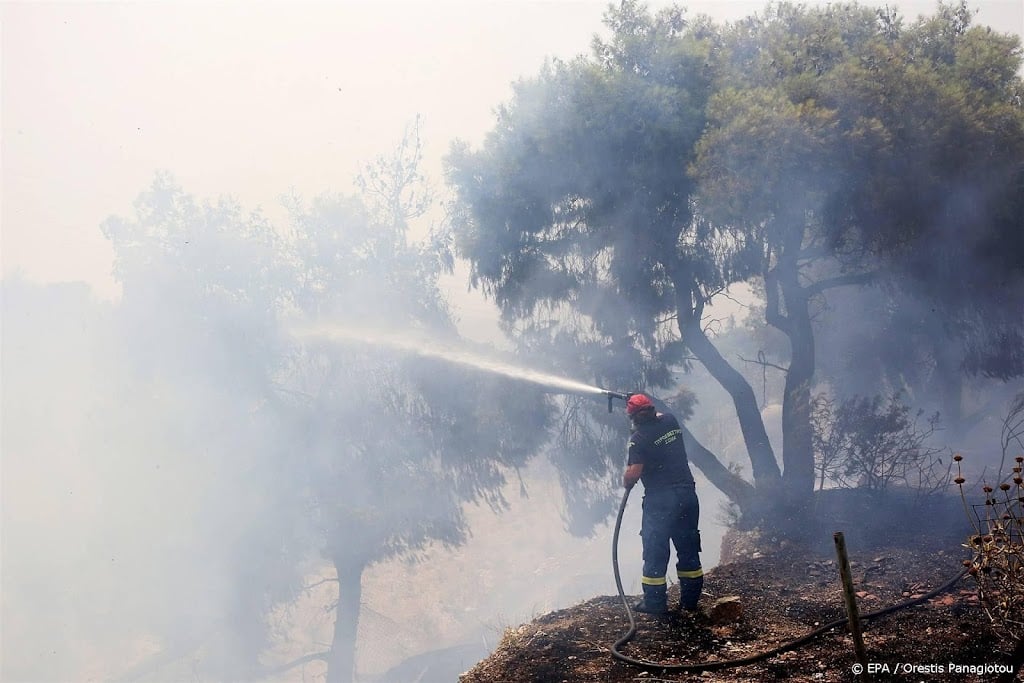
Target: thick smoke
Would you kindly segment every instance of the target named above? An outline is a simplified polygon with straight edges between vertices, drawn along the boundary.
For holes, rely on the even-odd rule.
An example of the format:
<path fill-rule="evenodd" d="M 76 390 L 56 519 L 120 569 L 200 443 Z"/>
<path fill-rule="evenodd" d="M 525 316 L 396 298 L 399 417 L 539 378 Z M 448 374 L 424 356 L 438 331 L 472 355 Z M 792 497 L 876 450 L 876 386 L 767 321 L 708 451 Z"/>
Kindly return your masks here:
<path fill-rule="evenodd" d="M 498 363 L 499 373 L 444 360 L 458 348 L 426 281 L 414 291 L 388 280 L 419 277 L 424 261 L 349 200 L 327 197 L 294 209 L 295 240 L 230 201 L 197 201 L 163 175 L 139 199 L 135 216 L 111 219 L 104 228 L 117 247 L 125 294 L 117 304 L 96 303 L 85 288 L 36 286 L 15 280 L 4 283 L 4 476 L 5 623 L 4 679 L 69 680 L 92 677 L 126 680 L 177 680 L 193 674 L 223 680 L 256 677 L 321 648 L 334 631 L 335 567 L 350 558 L 364 575 L 356 671 L 377 673 L 425 649 L 468 642 L 475 662 L 499 638 L 503 622 L 527 619 L 519 591 L 532 591 L 528 610 L 542 610 L 607 588 L 606 547 L 578 540 L 573 558 L 556 557 L 568 542 L 557 531 L 561 505 L 552 473 L 526 467 L 541 451 L 555 391 L 593 391 L 591 386 Z M 436 338 L 446 353 L 423 356 L 368 338 L 303 340 L 290 327 L 298 316 L 353 328 L 352 319 L 403 340 L 401 320 Z M 578 569 L 542 590 L 512 578 L 547 558 L 551 575 L 586 554 Z M 376 254 L 384 241 L 398 257 L 391 271 L 382 271 Z M 513 503 L 521 520 L 504 529 L 493 513 Z M 497 550 L 518 534 L 523 537 L 516 559 L 502 558 Z M 453 553 L 475 531 L 483 536 L 475 547 Z M 468 598 L 463 584 L 472 581 L 478 589 Z"/>
<path fill-rule="evenodd" d="M 560 120 L 545 145 L 599 123 L 623 131 L 614 144 L 631 152 L 646 133 L 660 153 L 656 160 L 617 156 L 577 138 L 574 172 L 607 171 L 590 190 L 609 203 L 601 230 L 615 236 L 616 257 L 602 250 L 589 260 L 578 221 L 596 206 L 574 196 L 550 210 L 560 217 L 549 237 L 570 257 L 561 271 L 535 251 L 520 255 L 536 274 L 520 282 L 525 303 L 544 315 L 506 327 L 519 355 L 496 373 L 447 362 L 445 354 L 475 358 L 481 349 L 467 349 L 437 283 L 450 259 L 443 234 L 415 244 L 404 229 L 418 218 L 422 197 L 366 179 L 383 203 L 345 194 L 291 199 L 280 224 L 234 201 L 198 199 L 163 175 L 139 197 L 135 213 L 106 222 L 124 295 L 118 303 L 98 303 L 83 285 L 39 286 L 12 277 L 3 281 L 2 432 L 3 680 L 277 680 L 325 672 L 320 658 L 284 672 L 278 666 L 323 653 L 332 641 L 342 580 L 355 575 L 354 666 L 367 681 L 413 657 L 385 680 L 449 680 L 416 656 L 442 647 L 455 668 L 466 668 L 494 645 L 505 629 L 542 612 L 612 590 L 607 523 L 617 501 L 627 424 L 621 411 L 609 415 L 592 389 L 666 388 L 698 440 L 749 479 L 749 463 L 730 396 L 676 341 L 673 290 L 649 252 L 680 247 L 695 262 L 718 246 L 738 260 L 747 254 L 738 241 L 704 242 L 713 229 L 688 213 L 695 205 L 666 209 L 677 191 L 694 189 L 680 150 L 705 128 L 701 118 L 668 145 L 662 135 L 690 102 L 671 98 L 664 117 L 639 126 L 634 100 L 597 89 L 586 121 Z M 845 398 L 899 390 L 915 408 L 940 411 L 948 427 L 941 443 L 990 457 L 1006 399 L 1019 390 L 1020 252 L 1018 210 L 996 218 L 992 234 L 970 232 L 1014 185 L 1005 177 L 988 195 L 972 182 L 946 188 L 934 223 L 905 247 L 921 258 L 900 261 L 888 279 L 814 299 L 816 390 Z M 709 305 L 698 322 L 751 388 L 776 453 L 782 453 L 781 419 L 787 340 L 764 324 L 763 287 L 755 279 L 751 315 L 735 322 Z M 823 166 L 838 175 L 797 173 L 774 176 L 779 193 L 812 185 L 815 191 L 788 206 L 789 215 L 817 216 L 848 208 L 827 195 L 866 176 L 829 158 Z M 724 499 L 699 472 L 705 568 L 716 563 Z M 621 553 L 628 591 L 637 592 L 639 505 L 626 518 Z M 583 288 L 576 315 L 544 298 L 575 278 L 592 283 L 615 272 L 623 286 Z M 548 218 L 544 205 L 495 196 L 489 208 L 529 222 Z M 651 195 L 621 192 L 620 180 L 674 175 L 676 182 Z M 476 275 L 500 274 L 507 243 L 482 244 Z M 346 339 L 299 339 L 293 333 L 296 319 L 346 330 Z M 564 190 L 572 178 L 539 164 L 523 172 L 539 186 Z M 397 347 L 427 338 L 442 350 L 412 355 Z M 957 296 L 956 317 L 935 309 L 940 294 Z M 702 67 L 664 74 L 670 78 L 711 78 Z M 517 91 L 523 110 L 538 105 L 525 83 Z M 576 66 L 552 66 L 545 77 L 569 79 Z M 511 311 L 517 291 L 490 289 Z M 627 46 L 611 41 L 602 54 L 613 62 Z M 669 239 L 680 223 L 693 227 L 680 245 Z M 526 383 L 513 378 L 527 365 L 539 374 Z M 635 242 L 627 228 L 655 224 Z M 724 282 L 705 272 L 706 294 Z M 686 63 L 704 65 L 707 55 L 693 52 Z M 750 167 L 758 188 L 764 169 Z"/>

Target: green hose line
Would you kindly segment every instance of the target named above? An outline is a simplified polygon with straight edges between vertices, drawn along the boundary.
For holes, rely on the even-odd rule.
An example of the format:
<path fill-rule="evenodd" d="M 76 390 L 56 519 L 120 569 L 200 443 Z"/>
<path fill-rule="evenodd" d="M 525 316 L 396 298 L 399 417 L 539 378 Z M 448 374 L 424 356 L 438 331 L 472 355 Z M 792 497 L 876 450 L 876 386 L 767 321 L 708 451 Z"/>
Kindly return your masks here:
<path fill-rule="evenodd" d="M 688 664 L 661 663 L 631 657 L 622 653 L 619 649 L 636 635 L 636 622 L 631 608 L 626 599 L 621 580 L 618 558 L 618 541 L 623 516 L 630 491 L 626 489 L 619 508 L 613 535 L 612 557 L 615 581 L 619 596 L 626 610 L 630 625 L 629 630 L 612 645 L 611 652 L 614 658 L 627 663 L 647 669 L 693 672 L 709 671 L 752 664 L 799 647 L 807 643 L 833 629 L 846 626 L 848 622 L 846 617 L 824 625 L 796 639 L 759 654 L 737 659 Z M 861 621 L 869 621 L 924 602 L 950 589 L 968 573 L 965 569 L 935 589 L 919 597 L 873 612 L 862 614 Z"/>

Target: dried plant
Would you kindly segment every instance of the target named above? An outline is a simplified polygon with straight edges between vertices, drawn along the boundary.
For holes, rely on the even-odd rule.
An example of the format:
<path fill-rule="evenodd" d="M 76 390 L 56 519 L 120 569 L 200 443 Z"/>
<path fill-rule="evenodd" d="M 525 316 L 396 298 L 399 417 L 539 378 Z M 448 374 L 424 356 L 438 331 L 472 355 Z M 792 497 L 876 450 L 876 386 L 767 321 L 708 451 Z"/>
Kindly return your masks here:
<path fill-rule="evenodd" d="M 975 531 L 965 545 L 973 554 L 973 559 L 963 561 L 969 573 L 977 583 L 980 601 L 989 617 L 994 631 L 1007 651 L 1017 650 L 1024 641 L 1024 456 L 1017 456 L 1009 474 L 1001 477 L 995 485 L 984 484 L 982 488 L 985 497 L 984 504 L 969 506 L 964 491 L 965 478 L 961 469 L 962 455 L 953 456 L 957 467 L 957 475 L 954 481 L 960 488 L 962 500 Z M 1014 446 L 1024 446 L 1020 439 L 1024 433 L 1024 394 L 1019 394 L 1013 402 L 1008 415 L 1003 424 L 1002 445 L 1003 451 L 1002 464 L 1006 461 L 1008 449 Z"/>

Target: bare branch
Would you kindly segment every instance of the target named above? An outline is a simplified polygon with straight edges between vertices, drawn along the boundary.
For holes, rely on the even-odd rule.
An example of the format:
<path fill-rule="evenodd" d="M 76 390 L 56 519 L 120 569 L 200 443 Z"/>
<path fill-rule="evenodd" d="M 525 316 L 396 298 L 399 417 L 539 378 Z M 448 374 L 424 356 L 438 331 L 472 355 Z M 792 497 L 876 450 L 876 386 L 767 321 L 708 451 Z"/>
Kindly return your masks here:
<path fill-rule="evenodd" d="M 302 588 L 303 591 L 309 591 L 318 586 L 328 583 L 338 583 L 338 579 L 336 578 L 325 578 L 307 585 Z"/>
<path fill-rule="evenodd" d="M 718 318 L 709 318 L 703 325 L 703 331 L 705 335 L 712 336 L 716 335 L 720 329 L 724 319 Z"/>
<path fill-rule="evenodd" d="M 778 370 L 784 373 L 788 373 L 789 369 L 785 367 L 774 364 L 761 359 L 754 360 L 746 358 L 740 355 L 736 356 L 744 362 L 756 364 L 765 367 L 770 367 Z"/>
<path fill-rule="evenodd" d="M 261 678 L 266 678 L 286 672 L 296 667 L 315 661 L 320 661 L 327 662 L 330 651 L 311 653 L 286 663 L 272 667 L 263 668 L 257 675 Z"/>
<path fill-rule="evenodd" d="M 740 300 L 733 296 L 725 289 L 721 289 L 711 295 L 713 296 L 717 296 L 719 295 L 740 306 L 744 308 L 752 308 L 749 304 L 741 302 Z"/>
<path fill-rule="evenodd" d="M 1000 473 L 1004 472 L 1006 458 L 1011 445 L 1015 442 L 1024 450 L 1024 413 L 1024 392 L 1016 395 L 1012 401 L 1002 425 L 1001 436 L 1002 455 L 999 468 Z"/>
<path fill-rule="evenodd" d="M 656 319 L 657 324 L 659 325 L 673 321 L 677 321 L 679 317 L 678 314 L 672 314 L 660 319 Z"/>

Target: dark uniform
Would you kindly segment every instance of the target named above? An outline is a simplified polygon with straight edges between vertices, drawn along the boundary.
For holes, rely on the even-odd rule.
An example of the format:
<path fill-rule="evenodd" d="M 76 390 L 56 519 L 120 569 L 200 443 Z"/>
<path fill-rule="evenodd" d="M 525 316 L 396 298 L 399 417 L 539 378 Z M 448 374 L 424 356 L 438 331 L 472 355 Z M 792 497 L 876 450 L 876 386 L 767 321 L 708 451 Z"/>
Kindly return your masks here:
<path fill-rule="evenodd" d="M 643 545 L 643 605 L 656 613 L 666 609 L 666 574 L 670 556 L 669 541 L 675 546 L 677 558 L 676 568 L 680 586 L 681 609 L 695 610 L 703 587 L 703 573 L 699 557 L 701 548 L 698 526 L 699 504 L 678 420 L 671 414 L 655 414 L 652 409 L 647 415 L 640 413 L 635 419 L 635 429 L 628 444 L 628 465 L 643 464 L 640 480 L 644 484 L 643 510 L 641 534 Z"/>

